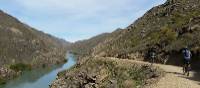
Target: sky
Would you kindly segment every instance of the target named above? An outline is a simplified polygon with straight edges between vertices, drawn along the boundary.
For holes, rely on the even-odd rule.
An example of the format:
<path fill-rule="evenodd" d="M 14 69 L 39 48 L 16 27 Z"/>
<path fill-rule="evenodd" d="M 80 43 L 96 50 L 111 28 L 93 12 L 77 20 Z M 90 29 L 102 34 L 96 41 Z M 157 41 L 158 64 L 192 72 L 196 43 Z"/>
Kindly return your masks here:
<path fill-rule="evenodd" d="M 79 40 L 87 39 L 99 34 L 107 32 L 111 32 L 117 29 L 118 28 L 125 28 L 132 23 L 137 19 L 142 16 L 145 12 L 149 10 L 153 7 L 164 3 L 167 0 L 0 0 L 0 9 L 9 14 L 17 18 L 21 21 L 31 26 L 36 29 L 55 36 L 66 40 L 72 42 Z"/>

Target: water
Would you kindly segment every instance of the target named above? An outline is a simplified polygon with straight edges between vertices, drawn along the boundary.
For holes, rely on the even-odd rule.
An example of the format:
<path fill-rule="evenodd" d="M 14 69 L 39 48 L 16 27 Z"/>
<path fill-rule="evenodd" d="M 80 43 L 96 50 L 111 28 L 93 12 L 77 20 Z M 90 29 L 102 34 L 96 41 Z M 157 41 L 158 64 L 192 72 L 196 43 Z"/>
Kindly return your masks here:
<path fill-rule="evenodd" d="M 2 86 L 0 86 L 0 88 L 49 88 L 49 85 L 56 79 L 57 75 L 58 72 L 68 69 L 74 65 L 75 65 L 76 62 L 75 59 L 74 55 L 70 54 L 67 55 L 68 61 L 68 62 L 62 66 L 61 65 L 59 66 L 52 66 L 51 68 L 39 69 L 34 70 L 30 71 L 23 72 L 23 75 L 13 80 L 9 81 L 6 85 Z"/>

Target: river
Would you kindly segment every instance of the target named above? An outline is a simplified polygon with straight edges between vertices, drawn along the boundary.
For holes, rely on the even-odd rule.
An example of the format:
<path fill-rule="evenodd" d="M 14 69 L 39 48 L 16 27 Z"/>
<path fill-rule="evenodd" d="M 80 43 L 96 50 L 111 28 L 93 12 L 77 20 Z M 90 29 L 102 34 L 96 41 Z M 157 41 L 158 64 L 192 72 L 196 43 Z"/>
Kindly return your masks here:
<path fill-rule="evenodd" d="M 72 54 L 68 54 L 66 58 L 68 59 L 67 63 L 63 64 L 65 65 L 53 66 L 49 68 L 45 68 L 44 70 L 44 68 L 32 70 L 31 71 L 27 71 L 23 72 L 23 74 L 19 77 L 15 79 L 10 81 L 5 85 L 0 86 L 0 88 L 49 88 L 49 85 L 56 79 L 58 72 L 69 69 L 71 67 L 74 65 L 75 65 L 76 61 L 75 60 L 75 56 Z"/>

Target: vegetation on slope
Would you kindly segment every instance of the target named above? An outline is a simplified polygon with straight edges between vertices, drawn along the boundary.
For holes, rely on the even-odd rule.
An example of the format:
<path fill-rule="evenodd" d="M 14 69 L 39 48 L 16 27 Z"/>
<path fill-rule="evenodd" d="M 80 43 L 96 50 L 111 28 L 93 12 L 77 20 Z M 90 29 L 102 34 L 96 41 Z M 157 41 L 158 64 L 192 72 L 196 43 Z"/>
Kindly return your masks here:
<path fill-rule="evenodd" d="M 0 78 L 0 85 L 7 83 L 6 82 L 4 79 Z"/>
<path fill-rule="evenodd" d="M 20 21 L 9 15 L 1 11 L 0 12 L 0 47 L 2 47 L 0 50 L 0 57 L 1 59 L 0 66 L 2 66 L 6 64 L 10 64 L 25 63 L 33 65 L 37 64 L 37 66 L 41 66 L 43 62 L 41 61 L 49 62 L 50 64 L 56 62 L 56 61 L 60 62 L 60 60 L 64 60 L 66 51 L 64 47 L 65 41 L 54 37 L 50 35 L 44 33 L 40 31 L 35 30 L 35 29 L 30 27 L 25 24 L 21 23 Z M 44 63 L 47 64 L 49 63 Z"/>
<path fill-rule="evenodd" d="M 200 9 L 200 4 L 199 0 L 167 0 L 167 2 L 159 6 L 157 6 L 148 11 L 144 16 L 135 21 L 135 22 L 123 30 L 116 34 L 112 33 L 107 36 L 112 35 L 114 36 L 107 37 L 105 36 L 102 42 L 98 43 L 97 45 L 93 47 L 89 47 L 91 52 L 90 55 L 95 55 L 108 57 L 112 57 L 125 58 L 134 59 L 143 58 L 143 60 L 148 60 L 148 51 L 153 47 L 155 47 L 157 52 L 158 53 L 156 62 L 163 63 L 178 65 L 180 65 L 181 59 L 181 52 L 180 54 L 181 49 L 188 45 L 191 50 L 195 58 L 199 58 L 200 52 L 200 47 L 199 49 L 200 43 L 200 35 L 199 37 L 200 31 L 200 14 L 199 7 Z M 200 59 L 193 59 L 193 60 L 197 65 L 200 61 Z"/>
<path fill-rule="evenodd" d="M 11 69 L 15 71 L 18 71 L 31 70 L 32 66 L 31 68 L 31 65 L 20 63 L 16 63 L 18 64 L 14 64 L 10 66 L 10 70 Z"/>
<path fill-rule="evenodd" d="M 61 63 L 65 60 L 66 50 L 66 45 L 64 44 L 69 44 L 64 41 L 42 32 L 30 27 L 27 25 L 21 22 L 17 19 L 11 16 L 0 10 L 0 61 L 0 78 L 5 79 L 5 80 L 10 79 L 15 76 L 15 72 L 17 74 L 19 70 L 19 72 L 26 69 L 39 67 L 46 66 L 54 64 Z"/>
<path fill-rule="evenodd" d="M 181 49 L 187 46 L 192 50 L 193 56 L 192 62 L 192 66 L 198 68 L 200 61 L 200 35 L 200 0 L 167 0 L 167 2 L 159 6 L 155 7 L 150 10 L 142 17 L 137 20 L 132 24 L 126 28 L 122 30 L 118 30 L 111 33 L 105 35 L 103 34 L 87 40 L 73 44 L 71 50 L 73 52 L 79 52 L 78 54 L 86 53 L 86 56 L 100 56 L 101 58 L 98 57 L 94 58 L 83 58 L 79 59 L 80 63 L 73 68 L 67 71 L 62 72 L 58 75 L 58 79 L 51 85 L 51 88 L 55 88 L 60 87 L 65 88 L 69 87 L 92 88 L 112 88 L 113 86 L 121 88 L 133 88 L 140 87 L 146 84 L 146 80 L 156 77 L 159 77 L 159 71 L 151 68 L 145 65 L 134 64 L 130 62 L 122 62 L 122 60 L 112 60 L 107 57 L 116 57 L 121 58 L 136 59 L 149 60 L 149 50 L 153 47 L 155 47 L 158 55 L 157 54 L 156 62 L 163 63 L 178 65 L 182 65 Z"/>
<path fill-rule="evenodd" d="M 67 71 L 64 71 L 58 74 L 58 78 L 51 86 L 51 88 L 56 88 L 60 87 L 63 88 L 68 88 L 72 87 L 77 88 L 132 88 L 141 87 L 147 84 L 150 80 L 153 81 L 153 80 L 156 81 L 156 79 L 162 76 L 163 74 L 164 73 L 157 68 L 152 68 L 151 66 L 143 64 L 140 64 L 132 62 L 115 59 L 107 58 L 91 57 L 87 57 L 89 58 L 85 58 L 83 62 L 79 63 L 78 65 Z"/>

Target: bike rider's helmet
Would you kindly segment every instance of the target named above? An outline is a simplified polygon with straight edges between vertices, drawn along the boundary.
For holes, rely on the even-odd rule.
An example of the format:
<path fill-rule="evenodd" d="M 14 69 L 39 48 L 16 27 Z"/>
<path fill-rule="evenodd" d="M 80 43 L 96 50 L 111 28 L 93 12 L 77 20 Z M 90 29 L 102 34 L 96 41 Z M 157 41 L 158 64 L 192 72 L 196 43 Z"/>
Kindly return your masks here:
<path fill-rule="evenodd" d="M 188 50 L 188 46 L 186 46 L 185 45 L 184 50 Z"/>
<path fill-rule="evenodd" d="M 188 46 L 185 46 L 186 49 L 188 49 Z"/>

